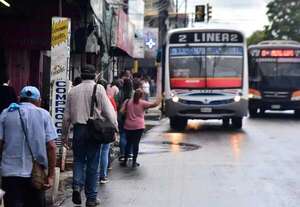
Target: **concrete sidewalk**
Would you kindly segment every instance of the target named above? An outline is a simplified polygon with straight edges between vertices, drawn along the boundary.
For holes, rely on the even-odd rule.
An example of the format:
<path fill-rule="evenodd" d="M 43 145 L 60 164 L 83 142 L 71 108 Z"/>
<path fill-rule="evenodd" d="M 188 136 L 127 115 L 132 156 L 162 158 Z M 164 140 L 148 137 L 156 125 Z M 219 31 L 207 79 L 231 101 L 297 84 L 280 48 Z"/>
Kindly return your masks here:
<path fill-rule="evenodd" d="M 72 165 L 72 154 L 70 151 L 67 160 L 67 167 L 68 171 L 62 172 L 60 175 L 60 183 L 56 201 L 53 205 L 53 207 L 64 207 L 73 206 L 71 199 L 72 191 L 71 187 L 72 183 L 72 173 L 71 169 Z M 158 107 L 153 108 L 148 110 L 148 111 L 145 115 L 145 121 L 146 129 L 145 136 L 146 136 L 150 133 L 152 128 L 161 124 L 161 113 L 159 105 Z M 120 172 L 117 172 L 124 169 L 119 169 L 119 163 L 116 159 L 113 164 L 113 169 L 110 173 L 109 178 L 112 181 L 106 185 L 101 185 L 100 189 L 100 194 L 101 194 L 100 198 L 104 203 L 106 199 L 110 197 L 107 193 L 101 192 L 107 185 L 112 185 L 110 184 L 114 182 L 115 176 Z"/>

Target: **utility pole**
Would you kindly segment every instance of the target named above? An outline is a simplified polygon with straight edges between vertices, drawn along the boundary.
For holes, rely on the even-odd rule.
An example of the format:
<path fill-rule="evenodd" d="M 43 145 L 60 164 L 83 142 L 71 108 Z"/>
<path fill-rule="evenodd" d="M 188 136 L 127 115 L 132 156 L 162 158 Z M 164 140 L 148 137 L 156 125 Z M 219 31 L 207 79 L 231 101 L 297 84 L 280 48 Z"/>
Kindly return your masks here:
<path fill-rule="evenodd" d="M 189 26 L 188 25 L 188 19 L 189 17 L 187 13 L 187 0 L 185 0 L 185 27 Z"/>
<path fill-rule="evenodd" d="M 178 0 L 176 0 L 176 19 L 175 28 L 178 28 Z"/>
<path fill-rule="evenodd" d="M 165 39 L 167 31 L 167 28 L 166 21 L 168 17 L 168 12 L 169 0 L 160 0 L 158 5 L 159 11 L 159 48 L 161 48 L 163 46 Z"/>

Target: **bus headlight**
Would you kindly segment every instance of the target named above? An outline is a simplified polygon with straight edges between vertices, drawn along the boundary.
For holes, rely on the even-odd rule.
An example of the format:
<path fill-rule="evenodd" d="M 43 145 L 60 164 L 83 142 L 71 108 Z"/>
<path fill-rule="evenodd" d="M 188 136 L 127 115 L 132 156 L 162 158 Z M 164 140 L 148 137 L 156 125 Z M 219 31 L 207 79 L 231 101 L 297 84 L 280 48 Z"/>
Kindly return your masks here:
<path fill-rule="evenodd" d="M 178 102 L 179 101 L 179 97 L 177 96 L 173 96 L 172 101 L 174 102 Z"/>
<path fill-rule="evenodd" d="M 234 101 L 237 102 L 239 102 L 241 100 L 241 96 L 237 95 L 234 97 Z"/>
<path fill-rule="evenodd" d="M 250 99 L 261 99 L 262 97 L 260 91 L 259 91 L 255 89 L 251 89 L 250 87 L 248 97 Z"/>
<path fill-rule="evenodd" d="M 293 92 L 291 97 L 291 101 L 300 101 L 300 90 L 295 91 Z"/>

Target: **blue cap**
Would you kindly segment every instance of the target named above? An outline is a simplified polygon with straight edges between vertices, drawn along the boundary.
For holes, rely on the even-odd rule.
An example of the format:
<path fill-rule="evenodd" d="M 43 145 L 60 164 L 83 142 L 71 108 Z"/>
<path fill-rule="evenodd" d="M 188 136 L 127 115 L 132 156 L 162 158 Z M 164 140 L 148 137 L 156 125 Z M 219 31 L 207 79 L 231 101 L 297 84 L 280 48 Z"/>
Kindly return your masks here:
<path fill-rule="evenodd" d="M 40 98 L 40 92 L 36 87 L 32 86 L 26 86 L 21 90 L 20 95 L 20 97 L 23 98 L 29 98 L 33 100 L 39 100 Z"/>

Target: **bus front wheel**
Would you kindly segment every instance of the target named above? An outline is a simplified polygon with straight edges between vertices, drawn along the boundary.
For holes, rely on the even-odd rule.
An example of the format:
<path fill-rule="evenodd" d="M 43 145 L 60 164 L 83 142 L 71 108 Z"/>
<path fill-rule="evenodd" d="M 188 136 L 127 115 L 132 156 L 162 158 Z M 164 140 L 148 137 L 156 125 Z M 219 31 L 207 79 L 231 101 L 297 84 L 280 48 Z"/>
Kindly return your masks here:
<path fill-rule="evenodd" d="M 186 128 L 187 122 L 188 120 L 186 118 L 176 117 L 170 117 L 170 125 L 171 129 L 176 130 L 184 130 Z"/>
<path fill-rule="evenodd" d="M 249 108 L 249 113 L 250 117 L 257 117 L 258 113 L 257 115 L 257 108 Z"/>
<path fill-rule="evenodd" d="M 233 128 L 237 129 L 241 129 L 242 127 L 243 122 L 243 118 L 241 117 L 236 117 L 232 118 L 232 124 Z"/>
<path fill-rule="evenodd" d="M 230 119 L 228 118 L 224 118 L 222 124 L 224 128 L 228 128 L 230 125 Z"/>
<path fill-rule="evenodd" d="M 297 111 L 296 109 L 294 113 L 296 118 L 300 118 L 300 110 L 298 108 Z"/>

